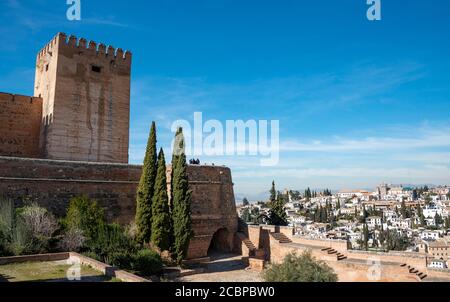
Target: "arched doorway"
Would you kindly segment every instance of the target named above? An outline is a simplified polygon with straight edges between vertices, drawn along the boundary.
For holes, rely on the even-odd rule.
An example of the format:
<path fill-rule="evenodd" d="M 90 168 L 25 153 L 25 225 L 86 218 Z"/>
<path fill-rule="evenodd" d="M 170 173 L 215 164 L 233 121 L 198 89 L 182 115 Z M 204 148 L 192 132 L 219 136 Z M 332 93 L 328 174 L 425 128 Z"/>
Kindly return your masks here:
<path fill-rule="evenodd" d="M 221 228 L 215 232 L 211 240 L 210 245 L 208 251 L 208 255 L 213 254 L 222 253 L 226 253 L 231 252 L 230 238 L 230 234 L 227 228 Z"/>

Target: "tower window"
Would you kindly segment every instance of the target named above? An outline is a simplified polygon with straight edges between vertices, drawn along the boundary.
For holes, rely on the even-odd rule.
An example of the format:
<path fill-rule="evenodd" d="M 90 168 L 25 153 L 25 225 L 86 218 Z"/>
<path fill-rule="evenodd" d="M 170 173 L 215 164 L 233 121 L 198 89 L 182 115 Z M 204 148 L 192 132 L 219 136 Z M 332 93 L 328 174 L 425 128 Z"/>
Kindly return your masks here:
<path fill-rule="evenodd" d="M 98 66 L 93 65 L 92 67 L 92 71 L 97 73 L 101 73 L 101 70 L 102 68 Z"/>
<path fill-rule="evenodd" d="M 49 69 L 49 64 L 47 64 L 45 68 L 46 71 L 50 70 Z"/>

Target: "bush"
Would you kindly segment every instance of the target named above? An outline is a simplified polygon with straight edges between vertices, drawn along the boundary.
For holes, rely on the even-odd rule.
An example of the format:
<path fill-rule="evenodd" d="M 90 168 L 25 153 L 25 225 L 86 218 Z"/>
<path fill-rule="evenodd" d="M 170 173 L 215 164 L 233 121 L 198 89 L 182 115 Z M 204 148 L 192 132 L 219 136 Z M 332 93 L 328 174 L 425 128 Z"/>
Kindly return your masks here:
<path fill-rule="evenodd" d="M 86 240 L 85 236 L 83 234 L 82 230 L 81 230 L 77 228 L 69 228 L 63 235 L 59 242 L 58 246 L 61 251 L 68 252 L 79 252 L 82 248 Z"/>
<path fill-rule="evenodd" d="M 15 213 L 13 203 L 10 201 L 0 200 L 0 255 L 16 255 L 40 253 L 44 253 L 49 251 L 50 242 L 54 233 L 58 227 L 56 220 L 47 210 L 36 205 L 32 205 L 17 209 Z"/>
<path fill-rule="evenodd" d="M 96 201 L 88 199 L 87 197 L 75 197 L 70 200 L 69 206 L 67 211 L 66 218 L 62 222 L 63 226 L 67 229 L 78 229 L 82 230 L 84 235 L 91 238 L 95 235 L 100 227 L 105 224 L 105 218 L 103 209 L 99 207 Z"/>
<path fill-rule="evenodd" d="M 34 204 L 23 208 L 18 211 L 19 215 L 19 219 L 26 225 L 33 237 L 38 238 L 51 238 L 52 236 L 58 228 L 57 222 L 53 215 L 44 208 L 42 208 Z"/>
<path fill-rule="evenodd" d="M 13 203 L 9 200 L 0 198 L 0 256 L 9 256 L 10 254 L 9 245 L 11 240 L 14 220 Z"/>
<path fill-rule="evenodd" d="M 54 216 L 45 209 L 35 204 L 18 209 L 16 213 L 14 235 L 12 245 L 13 243 L 14 254 L 28 254 L 45 253 L 49 251 L 50 242 L 54 233 L 58 229 L 58 225 Z"/>
<path fill-rule="evenodd" d="M 149 276 L 159 274 L 162 272 L 163 264 L 160 255 L 151 250 L 145 249 L 139 251 L 133 258 L 132 269 L 144 276 Z"/>
<path fill-rule="evenodd" d="M 337 282 L 338 278 L 332 269 L 326 263 L 319 261 L 312 257 L 311 252 L 305 252 L 299 256 L 294 253 L 288 254 L 284 259 L 282 263 L 273 265 L 265 272 L 264 277 L 265 281 L 270 282 Z"/>
<path fill-rule="evenodd" d="M 87 246 L 89 250 L 97 255 L 101 261 L 111 265 L 117 266 L 124 265 L 124 259 L 126 259 L 132 255 L 137 251 L 137 245 L 125 232 L 121 226 L 116 224 L 105 224 L 100 226 L 97 233 L 87 241 Z"/>

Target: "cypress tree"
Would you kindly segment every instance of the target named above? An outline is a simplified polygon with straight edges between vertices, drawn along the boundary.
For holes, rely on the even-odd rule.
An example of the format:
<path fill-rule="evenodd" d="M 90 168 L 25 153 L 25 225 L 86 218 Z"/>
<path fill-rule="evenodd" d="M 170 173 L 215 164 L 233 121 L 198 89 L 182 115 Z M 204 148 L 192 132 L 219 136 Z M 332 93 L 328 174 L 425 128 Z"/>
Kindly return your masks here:
<path fill-rule="evenodd" d="M 137 193 L 137 201 L 135 222 L 137 227 L 137 234 L 136 238 L 138 242 L 142 244 L 150 242 L 151 236 L 152 214 L 152 200 L 157 170 L 156 165 L 157 158 L 156 149 L 156 126 L 155 122 L 152 122 L 145 155 L 141 177 Z"/>
<path fill-rule="evenodd" d="M 184 154 L 185 150 L 185 145 L 182 128 L 179 126 L 175 135 L 173 144 L 172 149 L 171 174 L 171 187 L 169 201 L 169 211 L 171 216 L 170 227 L 170 250 L 173 254 L 174 243 L 175 239 L 174 240 L 173 223 L 174 223 L 172 218 L 173 212 L 173 208 L 174 185 L 173 187 L 174 172 L 176 168 L 178 160 L 181 154 Z"/>
<path fill-rule="evenodd" d="M 275 187 L 275 183 L 273 180 L 272 185 L 270 192 L 270 202 L 274 202 L 276 201 L 276 197 L 277 193 Z"/>
<path fill-rule="evenodd" d="M 364 248 L 367 252 L 368 248 L 368 246 L 369 232 L 367 224 L 364 224 L 363 231 L 363 239 L 364 237 L 363 245 L 364 243 Z"/>
<path fill-rule="evenodd" d="M 166 164 L 163 150 L 161 149 L 158 156 L 158 165 L 156 181 L 155 180 L 154 194 L 152 200 L 152 224 L 151 243 L 161 251 L 167 251 L 170 247 L 170 219 L 168 199 L 167 189 L 166 168 Z"/>
<path fill-rule="evenodd" d="M 173 146 L 172 159 L 171 164 L 172 168 L 171 175 L 171 179 L 173 179 L 174 173 L 175 167 L 176 169 L 177 162 L 181 154 L 185 153 L 185 146 L 182 128 L 180 127 L 179 126 L 175 135 Z M 172 213 L 173 207 L 173 203 L 174 202 L 170 202 L 170 207 Z M 171 196 L 170 200 L 172 201 L 173 199 L 173 189 L 171 192 Z"/>
<path fill-rule="evenodd" d="M 173 202 L 172 220 L 173 226 L 173 247 L 172 249 L 174 258 L 179 264 L 187 255 L 190 240 L 193 235 L 191 223 L 191 192 L 189 189 L 187 170 L 186 157 L 184 153 L 181 153 L 178 159 L 174 170 L 172 182 Z"/>

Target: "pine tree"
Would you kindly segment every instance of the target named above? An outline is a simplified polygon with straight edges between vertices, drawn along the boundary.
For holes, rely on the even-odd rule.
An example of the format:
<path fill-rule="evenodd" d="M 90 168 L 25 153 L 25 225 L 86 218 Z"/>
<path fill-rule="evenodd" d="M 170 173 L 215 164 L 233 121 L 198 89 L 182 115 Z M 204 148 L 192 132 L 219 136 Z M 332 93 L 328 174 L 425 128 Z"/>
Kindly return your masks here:
<path fill-rule="evenodd" d="M 161 251 L 168 251 L 170 247 L 170 225 L 171 223 L 170 218 L 168 197 L 167 188 L 166 168 L 166 164 L 163 150 L 161 149 L 158 156 L 158 167 L 154 190 L 154 195 L 152 199 L 152 226 L 151 243 Z"/>
<path fill-rule="evenodd" d="M 187 170 L 186 157 L 184 153 L 181 153 L 174 168 L 174 171 L 172 181 L 173 203 L 172 219 L 173 229 L 173 234 L 174 242 L 172 247 L 174 259 L 179 263 L 186 258 L 189 246 L 190 240 L 192 238 L 193 234 L 191 222 L 191 192 L 189 189 Z"/>
<path fill-rule="evenodd" d="M 149 136 L 144 160 L 141 178 L 137 192 L 137 199 L 135 223 L 137 227 L 137 233 L 136 237 L 138 242 L 142 244 L 150 242 L 151 236 L 152 214 L 152 198 L 153 198 L 155 182 L 157 170 L 156 163 L 157 159 L 156 142 L 156 126 L 155 122 L 152 122 L 151 128 Z"/>

